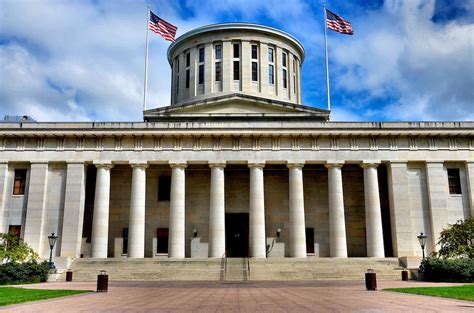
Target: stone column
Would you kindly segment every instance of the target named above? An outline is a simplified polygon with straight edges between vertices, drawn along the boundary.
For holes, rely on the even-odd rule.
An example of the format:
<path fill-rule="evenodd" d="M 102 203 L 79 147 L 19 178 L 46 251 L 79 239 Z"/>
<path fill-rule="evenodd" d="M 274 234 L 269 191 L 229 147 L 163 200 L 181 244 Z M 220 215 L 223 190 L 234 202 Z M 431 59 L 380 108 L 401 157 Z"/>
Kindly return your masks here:
<path fill-rule="evenodd" d="M 220 163 L 215 163 L 209 164 L 211 171 L 210 200 L 209 223 L 209 258 L 222 258 L 225 252 L 225 189 L 224 174 L 225 162 Z"/>
<path fill-rule="evenodd" d="M 169 237 L 169 251 L 168 256 L 171 258 L 185 258 L 185 168 L 188 166 L 184 163 L 170 163 L 172 170 L 171 190 L 170 203 Z"/>
<path fill-rule="evenodd" d="M 92 233 L 91 243 L 92 245 L 92 258 L 107 258 L 108 248 L 109 213 L 110 189 L 110 169 L 114 166 L 110 163 L 96 163 L 97 170 L 96 185 L 95 192 L 93 218 Z"/>
<path fill-rule="evenodd" d="M 8 163 L 4 161 L 0 161 L 0 232 L 3 233 L 7 233 L 8 231 L 8 212 L 6 208 L 7 187 L 8 179 Z"/>
<path fill-rule="evenodd" d="M 364 169 L 364 185 L 365 207 L 366 231 L 367 257 L 377 257 L 382 258 L 385 256 L 384 251 L 384 245 L 382 225 L 381 207 L 380 204 L 378 179 L 377 172 L 378 163 L 365 163 L 360 166 Z"/>
<path fill-rule="evenodd" d="M 49 245 L 47 248 L 45 245 L 47 241 L 47 235 L 49 235 L 44 228 L 46 222 L 47 210 L 46 206 L 47 198 L 48 164 L 47 162 L 39 162 L 37 163 L 31 163 L 31 167 L 28 193 L 27 208 L 25 226 L 24 239 L 34 251 L 38 253 L 40 257 L 45 257 L 49 255 Z"/>
<path fill-rule="evenodd" d="M 265 223 L 264 192 L 264 175 L 263 173 L 264 163 L 249 163 L 248 165 L 250 169 L 250 181 L 249 204 L 249 241 L 250 257 L 259 258 L 266 258 L 266 246 Z"/>
<path fill-rule="evenodd" d="M 470 211 L 470 217 L 474 219 L 474 162 L 466 162 L 466 175 L 467 179 L 468 195 Z"/>
<path fill-rule="evenodd" d="M 149 166 L 145 163 L 137 163 L 131 164 L 132 170 L 131 202 L 130 203 L 129 228 L 128 237 L 128 258 L 144 258 L 145 242 L 145 211 L 146 189 L 146 168 Z"/>
<path fill-rule="evenodd" d="M 431 220 L 431 240 L 426 240 L 432 243 L 432 251 L 437 251 L 436 244 L 438 242 L 440 233 L 448 224 L 448 217 L 447 206 L 448 208 L 447 198 L 449 193 L 447 173 L 442 162 L 426 162 L 426 169 L 428 196 Z"/>
<path fill-rule="evenodd" d="M 307 254 L 305 232 L 306 234 L 305 223 L 304 201 L 303 180 L 303 176 L 302 169 L 304 165 L 299 163 L 286 164 L 289 169 L 289 218 L 290 250 L 290 257 L 306 258 Z"/>
<path fill-rule="evenodd" d="M 325 165 L 328 169 L 328 182 L 329 204 L 329 229 L 330 257 L 340 257 L 347 258 L 347 249 L 346 230 L 344 208 L 342 174 L 341 169 L 344 162 L 332 162 Z"/>
<path fill-rule="evenodd" d="M 65 194 L 64 210 L 61 243 L 61 257 L 72 257 L 76 258 L 80 257 L 82 238 L 85 198 L 85 166 L 83 162 L 72 162 L 67 164 L 67 168 Z"/>

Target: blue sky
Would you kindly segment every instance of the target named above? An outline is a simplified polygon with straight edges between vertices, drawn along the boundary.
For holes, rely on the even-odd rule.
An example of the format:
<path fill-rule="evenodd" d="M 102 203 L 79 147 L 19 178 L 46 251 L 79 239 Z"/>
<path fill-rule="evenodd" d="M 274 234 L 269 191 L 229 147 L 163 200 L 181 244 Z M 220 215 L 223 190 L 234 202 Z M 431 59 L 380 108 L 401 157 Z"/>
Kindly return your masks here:
<path fill-rule="evenodd" d="M 302 42 L 306 50 L 306 58 L 303 67 L 303 104 L 321 108 L 326 108 L 326 96 L 322 1 L 284 0 L 247 1 L 239 0 L 201 1 L 81 0 L 60 1 L 46 0 L 0 0 L 0 119 L 4 115 L 30 115 L 40 121 L 141 121 L 145 40 L 146 4 L 149 3 L 156 14 L 178 26 L 178 35 L 202 25 L 224 22 L 252 22 L 272 26 L 289 32 Z M 331 120 L 388 121 L 415 120 L 474 120 L 474 0 L 420 0 L 328 1 L 327 7 L 352 23 L 355 33 L 353 37 L 328 31 L 332 113 Z M 170 105 L 170 69 L 166 59 L 166 50 L 170 43 L 150 32 L 149 89 L 148 108 Z"/>

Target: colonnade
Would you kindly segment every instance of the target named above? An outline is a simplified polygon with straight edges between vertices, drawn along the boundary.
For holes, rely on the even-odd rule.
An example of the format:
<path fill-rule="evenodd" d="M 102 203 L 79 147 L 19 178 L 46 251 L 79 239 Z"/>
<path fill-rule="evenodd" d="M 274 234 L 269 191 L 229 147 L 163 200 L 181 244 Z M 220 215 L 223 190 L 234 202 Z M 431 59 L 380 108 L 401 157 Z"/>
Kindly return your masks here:
<path fill-rule="evenodd" d="M 329 217 L 329 244 L 331 257 L 347 257 L 347 245 L 342 176 L 343 161 L 334 161 L 325 164 L 328 171 Z M 264 171 L 265 163 L 248 163 L 250 174 L 249 207 L 249 257 L 266 258 L 266 250 L 264 183 Z M 289 257 L 306 258 L 305 217 L 303 179 L 303 163 L 287 163 L 289 174 Z M 225 189 L 224 180 L 225 162 L 209 163 L 211 174 L 209 217 L 209 244 L 208 257 L 213 258 L 221 258 L 225 252 Z M 364 184 L 367 252 L 367 257 L 384 257 L 383 235 L 376 162 L 360 164 L 364 171 Z M 169 163 L 172 169 L 171 183 L 168 257 L 173 258 L 185 258 L 185 175 L 186 163 Z M 145 249 L 145 227 L 146 163 L 133 163 L 129 225 L 128 258 L 143 258 Z M 96 163 L 97 173 L 92 232 L 92 258 L 107 258 L 110 186 L 110 171 L 113 165 L 109 163 Z"/>

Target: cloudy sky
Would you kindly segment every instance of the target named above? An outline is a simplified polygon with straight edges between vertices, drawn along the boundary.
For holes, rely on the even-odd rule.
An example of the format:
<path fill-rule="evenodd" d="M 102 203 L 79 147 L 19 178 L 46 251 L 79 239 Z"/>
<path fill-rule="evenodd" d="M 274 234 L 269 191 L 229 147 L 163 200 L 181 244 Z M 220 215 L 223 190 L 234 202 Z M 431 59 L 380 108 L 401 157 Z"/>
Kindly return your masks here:
<path fill-rule="evenodd" d="M 324 37 L 322 1 L 316 0 L 162 0 L 74 0 L 64 1 L 42 0 L 0 0 L 0 119 L 5 115 L 30 115 L 39 121 L 137 121 L 142 119 L 142 106 L 145 42 L 146 4 L 149 3 L 156 14 L 178 26 L 178 36 L 201 25 L 224 22 L 254 22 L 276 27 L 292 34 L 302 42 L 306 50 L 306 58 L 303 67 L 303 101 L 305 105 L 326 108 Z M 354 37 L 328 31 L 332 113 L 332 120 L 392 121 L 409 120 L 474 120 L 474 0 L 378 0 L 368 1 L 326 0 L 328 8 L 351 22 L 355 32 Z M 170 69 L 166 59 L 166 52 L 169 42 L 150 32 L 149 87 L 148 108 L 170 105 Z"/>

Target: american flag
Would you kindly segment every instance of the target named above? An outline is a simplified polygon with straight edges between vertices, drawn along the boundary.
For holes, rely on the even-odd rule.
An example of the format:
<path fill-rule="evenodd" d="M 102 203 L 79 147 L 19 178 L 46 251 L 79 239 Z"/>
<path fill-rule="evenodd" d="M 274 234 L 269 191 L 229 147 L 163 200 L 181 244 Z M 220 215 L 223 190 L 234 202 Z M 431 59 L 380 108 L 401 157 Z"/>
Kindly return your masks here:
<path fill-rule="evenodd" d="M 352 27 L 350 22 L 343 19 L 337 15 L 330 11 L 326 9 L 326 18 L 327 28 L 340 33 L 344 34 L 353 35 L 353 32 Z"/>
<path fill-rule="evenodd" d="M 150 10 L 150 14 L 149 29 L 154 32 L 162 36 L 165 40 L 172 41 L 174 42 L 177 29 L 177 27 L 171 24 L 160 18 L 151 11 Z"/>

